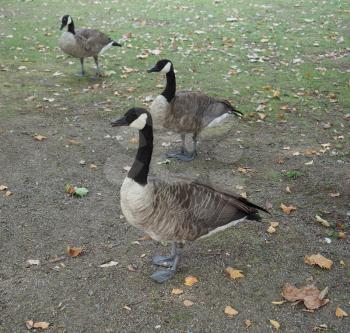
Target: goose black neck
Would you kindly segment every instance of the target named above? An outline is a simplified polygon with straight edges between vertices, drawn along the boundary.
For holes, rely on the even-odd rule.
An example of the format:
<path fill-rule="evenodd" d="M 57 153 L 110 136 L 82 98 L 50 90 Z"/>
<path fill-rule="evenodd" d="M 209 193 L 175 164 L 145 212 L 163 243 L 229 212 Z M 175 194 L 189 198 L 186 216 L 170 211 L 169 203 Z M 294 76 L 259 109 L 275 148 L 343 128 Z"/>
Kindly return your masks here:
<path fill-rule="evenodd" d="M 166 75 L 166 77 L 167 81 L 166 86 L 162 94 L 167 100 L 169 102 L 174 98 L 176 91 L 176 81 L 175 74 L 173 68 L 171 68 L 171 69 Z"/>
<path fill-rule="evenodd" d="M 69 25 L 68 23 L 68 32 L 73 33 L 71 34 L 75 35 L 75 29 L 73 19 Z"/>
<path fill-rule="evenodd" d="M 146 124 L 146 125 L 143 129 L 139 131 L 139 145 L 136 157 L 134 162 L 127 176 L 132 179 L 139 184 L 143 186 L 147 184 L 147 180 L 153 149 L 153 131 L 151 125 Z"/>

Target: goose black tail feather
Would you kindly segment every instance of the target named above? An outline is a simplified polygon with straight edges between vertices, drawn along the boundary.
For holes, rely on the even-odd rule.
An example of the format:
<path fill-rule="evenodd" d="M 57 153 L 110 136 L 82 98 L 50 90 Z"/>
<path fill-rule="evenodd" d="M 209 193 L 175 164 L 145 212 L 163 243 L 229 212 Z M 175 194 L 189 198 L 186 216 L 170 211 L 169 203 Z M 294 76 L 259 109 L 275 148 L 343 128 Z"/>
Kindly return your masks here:
<path fill-rule="evenodd" d="M 242 197 L 238 197 L 240 198 L 237 200 L 239 200 L 243 203 L 249 207 L 253 208 L 257 210 L 259 210 L 271 215 L 271 213 L 267 210 L 259 206 L 252 203 L 246 199 Z M 253 215 L 257 213 L 258 212 L 254 211 L 250 214 L 254 214 Z"/>
<path fill-rule="evenodd" d="M 117 46 L 121 47 L 121 44 L 115 41 L 113 41 L 112 46 Z"/>
<path fill-rule="evenodd" d="M 230 102 L 226 100 L 223 101 L 223 102 L 229 109 L 228 113 L 231 114 L 233 114 L 237 116 L 243 116 L 243 113 L 235 108 L 236 107 L 232 106 Z"/>

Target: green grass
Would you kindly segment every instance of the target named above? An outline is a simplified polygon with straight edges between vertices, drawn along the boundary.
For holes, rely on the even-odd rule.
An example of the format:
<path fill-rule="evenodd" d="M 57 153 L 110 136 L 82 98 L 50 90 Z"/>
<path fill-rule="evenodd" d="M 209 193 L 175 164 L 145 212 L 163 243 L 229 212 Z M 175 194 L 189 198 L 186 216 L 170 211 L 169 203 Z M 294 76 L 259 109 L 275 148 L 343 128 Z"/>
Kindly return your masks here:
<path fill-rule="evenodd" d="M 302 172 L 301 172 L 297 170 L 290 170 L 286 172 L 285 175 L 287 178 L 294 179 L 301 177 L 303 175 Z"/>
<path fill-rule="evenodd" d="M 231 99 L 240 109 L 251 117 L 257 119 L 257 108 L 261 103 L 266 106 L 261 112 L 265 113 L 270 121 L 285 121 L 292 118 L 307 129 L 306 119 L 318 119 L 335 109 L 346 111 L 350 106 L 349 87 L 349 74 L 346 69 L 346 47 L 350 47 L 346 22 L 350 7 L 345 1 L 332 1 L 316 6 L 314 1 L 305 1 L 298 5 L 293 1 L 270 1 L 268 5 L 263 1 L 247 2 L 242 0 L 235 2 L 234 6 L 220 2 L 214 5 L 212 1 L 197 1 L 193 3 L 182 1 L 169 2 L 162 0 L 153 2 L 135 1 L 106 1 L 93 3 L 86 1 L 71 7 L 68 1 L 33 1 L 5 1 L 2 5 L 4 18 L 0 23 L 2 34 L 0 49 L 1 65 L 9 69 L 0 78 L 3 102 L 1 109 L 2 116 L 32 112 L 82 109 L 97 110 L 103 116 L 113 113 L 120 113 L 130 106 L 143 104 L 143 97 L 157 94 L 161 89 L 154 86 L 164 83 L 164 77 L 156 74 L 146 74 L 146 69 L 150 67 L 160 58 L 170 58 L 176 66 L 179 89 L 197 88 L 210 94 Z M 67 12 L 68 7 L 77 27 L 97 27 L 117 39 L 128 33 L 132 33 L 132 38 L 124 42 L 124 48 L 113 48 L 100 60 L 105 72 L 116 72 L 105 79 L 107 84 L 91 90 L 94 82 L 87 78 L 79 79 L 73 75 L 79 68 L 79 60 L 65 57 L 58 48 L 60 17 Z M 147 59 L 137 59 L 137 55 L 148 49 L 161 49 L 161 56 L 150 55 Z M 139 71 L 124 76 L 123 66 L 134 68 Z M 88 59 L 86 69 L 93 75 L 93 62 Z M 249 57 L 255 53 L 263 62 L 251 62 Z M 271 99 L 274 90 L 281 90 L 280 99 Z M 51 103 L 43 101 L 43 97 L 52 97 L 56 100 Z M 37 96 L 33 101 L 24 101 L 28 96 Z M 330 12 L 337 13 L 332 20 L 328 18 Z M 237 21 L 227 22 L 227 17 L 234 17 Z M 52 76 L 56 71 L 64 74 L 59 76 Z M 26 66 L 27 69 L 18 70 L 19 66 Z M 109 105 L 98 104 L 110 100 Z"/>

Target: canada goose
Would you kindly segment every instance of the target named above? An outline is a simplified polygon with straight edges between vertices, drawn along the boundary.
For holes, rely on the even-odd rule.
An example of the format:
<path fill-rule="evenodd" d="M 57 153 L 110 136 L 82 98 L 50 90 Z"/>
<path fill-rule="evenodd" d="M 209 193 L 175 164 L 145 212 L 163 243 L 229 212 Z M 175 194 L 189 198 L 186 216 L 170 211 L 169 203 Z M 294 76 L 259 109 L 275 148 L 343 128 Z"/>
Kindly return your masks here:
<path fill-rule="evenodd" d="M 169 279 L 175 274 L 177 265 L 180 259 L 181 251 L 185 241 L 190 241 L 207 236 L 230 227 L 247 218 L 258 219 L 258 210 L 267 212 L 266 210 L 237 195 L 200 182 L 181 179 L 170 183 L 157 179 L 148 179 L 149 169 L 153 148 L 153 131 L 151 114 L 143 108 L 132 108 L 126 112 L 124 116 L 112 122 L 112 126 L 129 126 L 139 130 L 139 145 L 135 160 L 120 189 L 121 201 L 121 210 L 129 223 L 148 234 L 157 241 L 171 241 L 173 245 L 171 255 L 166 257 L 160 256 L 153 257 L 153 264 L 168 267 L 168 269 L 155 272 L 151 277 L 157 282 L 161 283 Z"/>
<path fill-rule="evenodd" d="M 98 54 L 102 53 L 112 46 L 122 46 L 118 42 L 114 41 L 103 33 L 97 30 L 91 29 L 79 29 L 75 30 L 74 23 L 70 15 L 63 15 L 61 22 L 61 31 L 66 25 L 68 26 L 67 31 L 63 33 L 59 41 L 59 45 L 62 51 L 76 58 L 80 58 L 81 66 L 81 76 L 85 76 L 84 65 L 84 58 L 89 57 L 93 57 L 96 65 L 97 75 L 100 75 L 100 70 L 98 60 Z"/>
<path fill-rule="evenodd" d="M 164 91 L 158 96 L 155 99 L 151 105 L 150 110 L 154 117 L 156 124 L 159 123 L 165 128 L 170 129 L 181 134 L 182 146 L 180 151 L 166 153 L 168 157 L 173 157 L 185 161 L 190 161 L 194 159 L 197 153 L 197 137 L 203 128 L 215 126 L 230 114 L 241 115 L 243 114 L 234 108 L 229 101 L 214 98 L 206 95 L 200 92 L 184 91 L 176 92 L 176 81 L 173 64 L 169 59 L 164 59 L 157 62 L 155 66 L 147 71 L 150 72 L 159 72 L 166 73 L 167 82 Z M 193 137 L 193 150 L 190 154 L 185 147 L 185 133 L 192 133 Z"/>

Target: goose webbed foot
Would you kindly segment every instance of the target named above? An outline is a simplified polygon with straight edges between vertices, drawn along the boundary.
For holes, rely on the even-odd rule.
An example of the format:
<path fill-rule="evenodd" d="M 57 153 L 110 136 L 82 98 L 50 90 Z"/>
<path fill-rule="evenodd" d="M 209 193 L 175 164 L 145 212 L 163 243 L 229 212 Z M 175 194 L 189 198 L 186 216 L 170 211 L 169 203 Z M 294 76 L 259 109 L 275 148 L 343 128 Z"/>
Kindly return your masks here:
<path fill-rule="evenodd" d="M 161 270 L 157 271 L 151 275 L 151 277 L 155 282 L 159 283 L 163 283 L 168 280 L 173 276 L 175 275 L 176 271 L 176 270 L 171 268 L 166 270 Z"/>
<path fill-rule="evenodd" d="M 172 151 L 166 152 L 166 157 L 171 158 L 175 158 L 180 155 L 184 154 L 184 152 L 182 149 L 178 151 Z"/>
<path fill-rule="evenodd" d="M 174 257 L 172 256 L 154 256 L 152 259 L 153 264 L 164 267 L 172 267 L 174 263 Z"/>
<path fill-rule="evenodd" d="M 190 153 L 186 152 L 187 153 L 178 154 L 176 157 L 177 159 L 182 161 L 186 161 L 186 162 L 194 160 L 197 154 L 195 150 L 194 152 Z"/>

